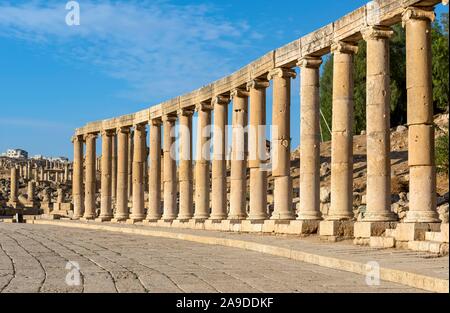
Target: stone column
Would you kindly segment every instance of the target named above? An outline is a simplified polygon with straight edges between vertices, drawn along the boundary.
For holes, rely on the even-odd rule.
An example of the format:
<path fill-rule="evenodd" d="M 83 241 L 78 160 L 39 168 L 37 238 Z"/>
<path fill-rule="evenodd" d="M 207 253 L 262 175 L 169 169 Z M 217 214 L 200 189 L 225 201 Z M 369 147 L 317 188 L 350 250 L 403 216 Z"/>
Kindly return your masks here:
<path fill-rule="evenodd" d="M 163 117 L 164 131 L 164 144 L 163 142 L 164 152 L 164 204 L 163 219 L 167 221 L 173 220 L 177 218 L 177 191 L 175 150 L 173 146 L 175 134 L 175 124 L 177 116 L 166 115 Z"/>
<path fill-rule="evenodd" d="M 15 205 L 18 201 L 18 171 L 15 165 L 11 168 L 10 183 L 10 198 L 9 203 L 13 205 Z"/>
<path fill-rule="evenodd" d="M 272 175 L 274 178 L 274 210 L 271 218 L 277 220 L 288 220 L 295 219 L 295 215 L 292 202 L 292 184 L 290 174 L 290 155 L 291 151 L 290 122 L 290 103 L 291 79 L 296 77 L 295 71 L 291 69 L 281 68 L 276 68 L 268 73 L 268 80 L 273 80 L 272 142 Z"/>
<path fill-rule="evenodd" d="M 200 220 L 209 218 L 210 214 L 210 157 L 210 140 L 211 132 L 209 128 L 211 121 L 211 111 L 212 107 L 207 103 L 202 103 L 196 106 L 196 110 L 198 114 L 197 149 L 196 150 L 197 155 L 196 159 L 195 170 L 195 209 L 194 218 Z"/>
<path fill-rule="evenodd" d="M 269 86 L 269 82 L 264 79 L 255 79 L 247 84 L 247 89 L 250 93 L 250 109 L 249 140 L 248 147 L 249 153 L 250 183 L 250 205 L 249 220 L 264 220 L 268 218 L 267 209 L 267 173 L 264 167 L 266 162 L 266 139 L 265 135 L 266 115 L 266 90 Z"/>
<path fill-rule="evenodd" d="M 84 213 L 83 178 L 83 136 L 74 136 L 72 141 L 74 146 L 73 178 L 72 189 L 73 202 L 74 210 L 73 219 L 78 219 L 82 217 Z M 41 166 L 41 180 L 45 180 L 43 168 Z"/>
<path fill-rule="evenodd" d="M 298 219 L 303 220 L 322 220 L 322 215 L 320 209 L 320 103 L 319 88 L 320 74 L 319 69 L 322 62 L 321 57 L 308 56 L 299 60 L 298 65 L 300 67 L 301 81 L 300 93 L 301 111 L 300 129 L 301 134 L 300 165 L 300 205 L 298 213 Z"/>
<path fill-rule="evenodd" d="M 227 218 L 227 205 L 226 168 L 226 150 L 227 146 L 226 139 L 226 129 L 228 117 L 228 105 L 230 100 L 228 96 L 219 96 L 213 97 L 212 104 L 214 111 L 214 127 L 213 148 L 212 177 L 211 214 L 210 219 L 215 220 L 222 220 Z"/>
<path fill-rule="evenodd" d="M 132 194 L 133 188 L 132 184 L 133 180 L 132 178 L 133 162 L 134 140 L 134 131 L 130 129 L 130 132 L 128 144 L 128 170 L 127 189 L 128 199 L 132 200 Z"/>
<path fill-rule="evenodd" d="M 86 171 L 85 188 L 85 211 L 83 217 L 85 219 L 94 219 L 96 216 L 96 139 L 97 135 L 92 133 L 85 136 L 86 148 L 85 171 Z"/>
<path fill-rule="evenodd" d="M 409 208 L 404 222 L 413 223 L 419 222 L 426 223 L 440 222 L 436 208 L 436 178 L 434 137 L 433 114 L 432 79 L 431 36 L 431 22 L 434 21 L 435 15 L 431 9 L 410 7 L 403 14 L 403 23 L 406 29 L 406 57 L 407 79 L 407 116 L 409 128 L 408 153 L 408 158 L 410 174 L 410 184 L 409 193 L 410 197 Z"/>
<path fill-rule="evenodd" d="M 114 204 L 117 197 L 117 145 L 117 138 L 116 134 L 113 134 L 111 140 L 111 190 L 111 194 Z"/>
<path fill-rule="evenodd" d="M 178 220 L 190 220 L 193 216 L 193 180 L 192 157 L 192 116 L 194 112 L 192 109 L 183 109 L 178 112 L 179 119 L 180 143 L 179 179 L 180 196 L 179 203 L 179 209 Z"/>
<path fill-rule="evenodd" d="M 128 199 L 128 155 L 130 128 L 128 127 L 120 127 L 117 132 L 118 142 L 117 179 L 117 196 L 116 211 L 114 217 L 114 221 L 123 221 L 127 220 L 129 216 Z"/>
<path fill-rule="evenodd" d="M 150 123 L 150 154 L 149 177 L 149 206 L 146 219 L 150 221 L 155 221 L 160 219 L 162 214 L 161 213 L 161 120 L 157 119 L 153 119 Z"/>
<path fill-rule="evenodd" d="M 332 133 L 331 174 L 331 204 L 327 220 L 331 221 L 348 220 L 352 219 L 354 215 L 353 212 L 353 108 L 354 104 L 353 95 L 353 88 L 354 84 L 353 77 L 354 55 L 357 51 L 357 46 L 348 43 L 338 42 L 333 44 L 331 48 L 334 60 L 333 74 Z"/>
<path fill-rule="evenodd" d="M 64 182 L 66 182 L 66 184 L 69 180 L 69 164 L 65 164 L 64 167 Z"/>
<path fill-rule="evenodd" d="M 102 132 L 102 145 L 101 168 L 101 206 L 99 219 L 102 221 L 108 221 L 113 218 L 112 209 L 111 184 L 111 173 L 112 161 L 111 157 L 112 147 L 112 141 L 113 131 L 107 130 Z"/>
<path fill-rule="evenodd" d="M 34 190 L 35 185 L 33 181 L 29 181 L 27 187 L 27 199 L 29 203 L 33 204 L 34 202 Z"/>
<path fill-rule="evenodd" d="M 247 218 L 246 206 L 247 186 L 247 170 L 246 166 L 247 160 L 247 136 L 246 131 L 248 116 L 248 97 L 249 93 L 245 90 L 241 89 L 236 89 L 231 92 L 231 97 L 233 101 L 232 130 L 231 175 L 230 173 L 230 211 L 228 219 L 233 220 L 239 220 Z"/>
<path fill-rule="evenodd" d="M 367 189 L 366 193 L 367 205 L 364 221 L 371 222 L 380 222 L 393 221 L 396 219 L 395 215 L 391 210 L 391 173 L 390 150 L 390 77 L 389 46 L 389 38 L 393 35 L 393 31 L 388 27 L 370 27 L 363 31 L 363 36 L 367 43 L 367 98 L 366 102 L 367 144 Z"/>
<path fill-rule="evenodd" d="M 147 134 L 146 129 L 146 124 L 139 124 L 135 126 L 134 136 L 133 155 L 133 170 L 132 168 L 133 188 L 132 194 L 133 200 L 132 214 L 130 217 L 134 222 L 138 221 L 142 221 L 146 216 L 144 210 L 144 164 L 146 156 L 146 138 Z"/>
<path fill-rule="evenodd" d="M 58 188 L 57 191 L 57 200 L 56 202 L 60 204 L 64 202 L 64 193 L 62 189 L 63 188 Z"/>

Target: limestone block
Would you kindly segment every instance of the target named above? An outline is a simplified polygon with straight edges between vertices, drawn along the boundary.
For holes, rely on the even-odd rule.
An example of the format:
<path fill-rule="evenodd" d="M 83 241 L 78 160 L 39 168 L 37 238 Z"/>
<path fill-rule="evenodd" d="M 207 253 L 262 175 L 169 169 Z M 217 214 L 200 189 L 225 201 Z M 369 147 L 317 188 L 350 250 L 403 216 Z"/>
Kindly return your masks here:
<path fill-rule="evenodd" d="M 385 233 L 387 229 L 391 228 L 395 228 L 396 224 L 397 223 L 381 222 L 355 222 L 354 225 L 354 237 L 357 238 L 368 238 L 373 236 L 377 236 L 377 237 L 381 236 Z"/>
<path fill-rule="evenodd" d="M 449 243 L 449 224 L 447 223 L 442 223 L 440 228 L 441 234 L 441 238 L 443 242 L 448 243 Z"/>
<path fill-rule="evenodd" d="M 375 248 L 393 248 L 395 245 L 395 239 L 391 237 L 387 237 L 371 236 L 370 238 L 369 245 L 370 247 Z"/>
<path fill-rule="evenodd" d="M 320 221 L 319 228 L 319 235 L 322 236 L 336 236 L 349 237 L 353 237 L 353 232 L 354 222 L 352 221 Z"/>
<path fill-rule="evenodd" d="M 409 154 L 408 162 L 409 166 L 430 165 L 434 165 L 434 134 L 435 130 L 433 125 L 428 125 L 422 124 L 420 125 L 413 125 L 409 126 L 409 131 L 408 135 L 409 137 L 408 144 L 409 150 Z"/>
<path fill-rule="evenodd" d="M 395 239 L 398 241 L 408 241 L 425 240 L 425 233 L 428 231 L 435 231 L 439 230 L 440 225 L 437 223 L 398 223 L 398 224 L 395 230 Z"/>

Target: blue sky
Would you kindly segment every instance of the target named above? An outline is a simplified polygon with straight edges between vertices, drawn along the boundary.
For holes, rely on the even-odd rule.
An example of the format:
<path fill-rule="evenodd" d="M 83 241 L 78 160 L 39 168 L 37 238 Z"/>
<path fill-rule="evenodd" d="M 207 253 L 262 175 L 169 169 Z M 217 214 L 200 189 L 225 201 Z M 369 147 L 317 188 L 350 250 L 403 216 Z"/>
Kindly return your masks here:
<path fill-rule="evenodd" d="M 365 4 L 365 0 L 348 0 L 284 1 L 283 6 L 272 0 L 244 1 L 240 0 L 212 1 L 189 0 L 121 1 L 80 0 L 81 26 L 69 27 L 65 24 L 66 1 L 8 1 L 0 0 L 0 152 L 13 147 L 26 148 L 31 154 L 64 155 L 72 157 L 71 135 L 75 129 L 90 121 L 108 118 L 137 111 L 192 90 L 230 73 L 266 53 L 320 27 Z M 291 129 L 294 148 L 299 144 L 299 79 L 292 83 L 292 102 Z M 268 120 L 270 120 L 271 89 L 268 93 Z M 444 8 L 439 6 L 437 12 L 442 12 Z"/>

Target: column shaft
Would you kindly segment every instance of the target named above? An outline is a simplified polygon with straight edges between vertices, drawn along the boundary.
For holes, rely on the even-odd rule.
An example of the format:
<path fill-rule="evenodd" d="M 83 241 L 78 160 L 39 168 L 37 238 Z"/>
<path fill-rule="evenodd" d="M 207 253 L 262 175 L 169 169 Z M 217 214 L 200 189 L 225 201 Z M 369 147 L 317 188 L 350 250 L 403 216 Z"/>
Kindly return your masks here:
<path fill-rule="evenodd" d="M 132 176 L 133 180 L 133 192 L 132 190 L 133 203 L 131 219 L 135 221 L 140 221 L 145 218 L 144 205 L 144 166 L 146 155 L 146 125 L 140 124 L 141 125 L 136 125 L 134 135 L 133 162 Z"/>
<path fill-rule="evenodd" d="M 290 102 L 291 78 L 297 77 L 294 70 L 282 68 L 276 68 L 269 73 L 268 80 L 273 80 L 272 142 L 272 175 L 274 178 L 274 209 L 271 218 L 278 220 L 288 220 L 296 218 L 292 206 L 292 184 L 290 174 L 290 151 L 291 147 L 290 126 Z"/>
<path fill-rule="evenodd" d="M 202 103 L 196 107 L 198 114 L 197 148 L 197 154 L 195 168 L 195 208 L 194 219 L 207 219 L 210 215 L 210 166 L 209 162 L 210 158 L 210 137 L 211 133 L 209 127 L 211 123 L 211 108 L 209 105 Z"/>
<path fill-rule="evenodd" d="M 161 211 L 161 121 L 156 119 L 151 121 L 150 126 L 150 154 L 149 177 L 149 206 L 146 219 L 154 221 L 160 219 L 162 214 Z"/>
<path fill-rule="evenodd" d="M 333 44 L 332 49 L 334 61 L 333 76 L 332 135 L 331 176 L 331 204 L 327 220 L 347 220 L 353 218 L 353 156 L 353 107 L 354 103 L 353 96 L 353 63 L 354 55 L 357 51 L 357 47 L 343 42 Z"/>
<path fill-rule="evenodd" d="M 112 200 L 111 189 L 112 177 L 111 173 L 112 167 L 112 131 L 103 131 L 102 134 L 102 145 L 101 168 L 101 199 L 100 218 L 104 220 L 109 220 L 113 217 L 112 210 Z"/>
<path fill-rule="evenodd" d="M 73 219 L 78 219 L 82 217 L 84 213 L 83 185 L 83 141 L 82 136 L 74 136 L 73 139 L 74 151 L 73 174 L 72 192 L 74 209 Z M 40 175 L 41 181 L 45 181 L 45 175 L 43 167 L 41 167 Z"/>
<path fill-rule="evenodd" d="M 116 134 L 112 134 L 111 146 L 112 144 L 111 153 L 112 154 L 111 161 L 111 193 L 114 203 L 117 197 L 116 195 L 117 193 L 117 138 Z"/>
<path fill-rule="evenodd" d="M 129 216 L 128 199 L 128 153 L 129 139 L 130 129 L 127 127 L 123 127 L 118 130 L 117 136 L 118 138 L 118 143 L 117 178 L 117 197 L 116 210 L 114 218 L 119 221 L 127 220 Z"/>
<path fill-rule="evenodd" d="M 214 126 L 213 149 L 212 174 L 212 189 L 211 214 L 210 219 L 217 220 L 227 219 L 227 199 L 226 176 L 226 132 L 229 98 L 224 96 L 218 96 L 213 99 L 212 103 L 214 110 Z"/>
<path fill-rule="evenodd" d="M 320 201 L 320 96 L 319 87 L 320 75 L 319 70 L 322 60 L 320 57 L 305 57 L 299 61 L 298 65 L 301 69 L 301 85 L 300 89 L 301 103 L 301 120 L 300 124 L 301 132 L 300 139 L 301 143 L 300 156 L 300 206 L 298 214 L 298 219 L 303 220 L 321 220 Z"/>
<path fill-rule="evenodd" d="M 178 112 L 179 120 L 180 149 L 179 174 L 179 186 L 180 190 L 179 209 L 178 220 L 190 220 L 193 216 L 193 181 L 192 158 L 192 120 L 193 110 L 181 110 Z"/>
<path fill-rule="evenodd" d="M 367 43 L 367 97 L 366 102 L 367 144 L 367 208 L 364 217 L 364 221 L 374 222 L 391 221 L 395 220 L 395 216 L 391 210 L 391 173 L 390 150 L 390 75 L 389 52 L 389 39 L 392 35 L 393 31 L 385 27 L 370 27 L 363 32 L 363 36 Z"/>
<path fill-rule="evenodd" d="M 177 218 L 177 191 L 175 150 L 173 146 L 175 139 L 175 128 L 176 116 L 163 116 L 164 134 L 164 142 L 163 144 L 164 150 L 164 203 L 163 220 L 172 220 Z"/>
<path fill-rule="evenodd" d="M 254 220 L 264 220 L 268 218 L 267 209 L 267 174 L 265 166 L 267 162 L 266 151 L 266 139 L 265 135 L 266 121 L 266 89 L 269 85 L 268 81 L 261 79 L 255 79 L 247 84 L 247 88 L 250 93 L 250 108 L 249 150 L 250 184 L 250 206 L 249 219 Z"/>
<path fill-rule="evenodd" d="M 408 152 L 408 158 L 410 174 L 410 180 L 409 193 L 410 197 L 409 208 L 404 222 L 416 222 L 431 223 L 440 221 L 436 208 L 436 178 L 434 137 L 435 133 L 433 122 L 432 70 L 431 43 L 431 23 L 436 18 L 432 9 L 411 7 L 406 9 L 403 15 L 403 22 L 406 28 L 406 60 L 407 82 L 407 117 L 409 129 Z"/>
<path fill-rule="evenodd" d="M 230 211 L 228 219 L 238 220 L 247 218 L 246 206 L 247 188 L 247 171 L 246 167 L 247 153 L 246 149 L 247 145 L 247 135 L 245 129 L 247 127 L 248 113 L 248 92 L 240 89 L 232 90 L 231 96 L 233 101 L 232 130 L 232 149 L 231 160 L 230 189 Z"/>
<path fill-rule="evenodd" d="M 96 153 L 96 134 L 89 134 L 85 136 L 86 146 L 86 156 L 85 165 L 86 169 L 85 192 L 85 211 L 83 217 L 86 219 L 94 219 L 96 216 Z"/>

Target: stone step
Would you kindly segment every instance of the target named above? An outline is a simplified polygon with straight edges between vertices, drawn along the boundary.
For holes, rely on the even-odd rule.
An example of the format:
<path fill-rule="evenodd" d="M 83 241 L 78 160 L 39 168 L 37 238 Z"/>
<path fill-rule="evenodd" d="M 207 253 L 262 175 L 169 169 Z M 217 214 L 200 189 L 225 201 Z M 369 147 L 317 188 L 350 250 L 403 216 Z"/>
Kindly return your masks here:
<path fill-rule="evenodd" d="M 409 242 L 408 243 L 408 249 L 415 251 L 424 252 L 429 252 L 439 254 L 448 254 L 448 244 L 440 242 L 434 241 L 411 241 Z"/>
<path fill-rule="evenodd" d="M 369 246 L 373 248 L 380 248 L 384 249 L 389 248 L 393 248 L 395 245 L 395 240 L 393 237 L 373 236 L 371 236 L 369 242 Z"/>
<path fill-rule="evenodd" d="M 448 243 L 449 243 L 449 223 L 442 223 L 440 228 L 441 232 L 441 238 L 443 242 Z"/>

